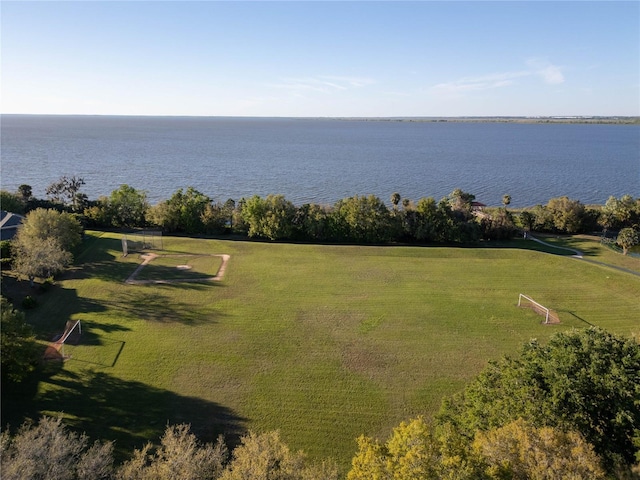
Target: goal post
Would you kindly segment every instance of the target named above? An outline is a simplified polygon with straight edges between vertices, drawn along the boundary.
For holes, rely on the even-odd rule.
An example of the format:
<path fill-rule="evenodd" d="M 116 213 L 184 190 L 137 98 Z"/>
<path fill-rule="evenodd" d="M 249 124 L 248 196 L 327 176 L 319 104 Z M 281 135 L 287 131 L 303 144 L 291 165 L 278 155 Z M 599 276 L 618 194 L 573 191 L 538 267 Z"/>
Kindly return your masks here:
<path fill-rule="evenodd" d="M 67 360 L 69 357 L 65 355 L 64 348 L 65 343 L 77 328 L 77 334 L 79 337 L 82 333 L 81 321 L 79 320 L 70 320 L 66 322 L 65 329 L 63 333 L 49 345 L 45 351 L 43 358 L 46 360 Z"/>
<path fill-rule="evenodd" d="M 528 296 L 523 294 L 519 294 L 518 303 L 518 307 L 523 308 L 528 308 L 533 309 L 537 314 L 545 316 L 545 324 L 550 323 L 551 316 L 550 309 L 532 299 L 532 298 Z"/>

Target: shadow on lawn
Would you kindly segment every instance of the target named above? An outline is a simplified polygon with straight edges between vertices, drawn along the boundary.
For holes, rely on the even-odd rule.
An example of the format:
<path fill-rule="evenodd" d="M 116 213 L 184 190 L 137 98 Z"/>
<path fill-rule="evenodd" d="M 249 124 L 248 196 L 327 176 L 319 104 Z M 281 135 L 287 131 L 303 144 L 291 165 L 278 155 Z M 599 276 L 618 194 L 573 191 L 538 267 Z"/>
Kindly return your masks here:
<path fill-rule="evenodd" d="M 144 320 L 161 323 L 179 323 L 188 325 L 211 324 L 225 316 L 224 312 L 211 310 L 207 304 L 204 308 L 189 301 L 188 296 L 188 291 L 211 289 L 211 284 L 202 285 L 202 284 L 191 283 L 187 284 L 127 286 L 119 295 L 116 300 L 103 302 L 108 308 L 121 313 L 123 317 Z M 184 294 L 179 296 L 174 293 L 176 289 L 184 290 Z M 186 298 L 182 302 L 180 298 Z"/>
<path fill-rule="evenodd" d="M 236 445 L 244 431 L 245 420 L 226 407 L 198 398 L 184 396 L 138 382 L 122 380 L 101 372 L 83 371 L 81 375 L 63 370 L 61 364 L 53 365 L 37 379 L 13 389 L 2 388 L 2 424 L 4 428 L 9 422 L 12 430 L 23 423 L 25 419 L 37 420 L 43 411 L 52 416 L 61 411 L 65 417 L 64 423 L 69 427 L 85 432 L 92 440 L 106 440 L 115 441 L 115 454 L 118 461 L 129 457 L 134 448 L 140 448 L 149 440 L 157 444 L 167 425 L 186 423 L 191 424 L 191 430 L 202 442 L 214 442 L 219 434 L 225 435 L 225 442 L 231 447 Z M 38 381 L 49 384 L 54 387 L 38 397 Z"/>

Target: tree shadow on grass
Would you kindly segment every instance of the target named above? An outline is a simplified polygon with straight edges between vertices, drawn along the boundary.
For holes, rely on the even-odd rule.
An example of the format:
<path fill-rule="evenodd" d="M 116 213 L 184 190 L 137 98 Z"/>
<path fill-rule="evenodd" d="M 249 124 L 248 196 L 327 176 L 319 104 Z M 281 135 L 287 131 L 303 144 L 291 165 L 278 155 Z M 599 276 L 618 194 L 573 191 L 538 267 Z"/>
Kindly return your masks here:
<path fill-rule="evenodd" d="M 115 454 L 118 462 L 128 458 L 135 448 L 140 448 L 148 441 L 158 442 L 168 424 L 190 423 L 192 432 L 203 442 L 212 442 L 222 433 L 229 446 L 237 445 L 239 438 L 244 432 L 246 419 L 240 417 L 226 407 L 199 398 L 189 397 L 134 381 L 126 381 L 101 372 L 84 371 L 80 374 L 67 371 L 58 366 L 52 365 L 58 371 L 43 372 L 38 379 L 32 379 L 29 384 L 22 385 L 17 389 L 3 389 L 2 426 L 10 424 L 12 429 L 17 427 L 27 419 L 37 420 L 42 414 L 54 415 L 61 411 L 67 426 L 87 433 L 91 440 L 104 440 L 115 441 Z M 46 393 L 38 394 L 38 381 L 51 384 Z"/>
<path fill-rule="evenodd" d="M 176 288 L 186 291 L 182 297 L 188 297 L 188 291 L 203 291 L 211 288 L 211 284 L 201 284 L 191 283 L 176 285 L 141 285 L 129 286 L 119 294 L 117 300 L 105 302 L 108 307 L 119 313 L 125 318 L 140 319 L 158 323 L 178 323 L 195 326 L 202 324 L 213 324 L 226 315 L 222 312 L 212 309 L 207 304 L 199 305 L 187 300 L 179 300 L 180 296 L 175 295 Z"/>

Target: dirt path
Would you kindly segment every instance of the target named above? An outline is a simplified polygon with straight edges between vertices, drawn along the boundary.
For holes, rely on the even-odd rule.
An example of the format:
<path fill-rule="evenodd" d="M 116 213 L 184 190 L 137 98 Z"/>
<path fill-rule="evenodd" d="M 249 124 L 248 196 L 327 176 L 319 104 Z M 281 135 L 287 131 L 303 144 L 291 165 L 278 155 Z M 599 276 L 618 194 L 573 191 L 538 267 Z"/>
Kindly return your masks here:
<path fill-rule="evenodd" d="M 159 255 L 151 253 L 141 255 L 143 261 L 129 277 L 125 281 L 126 284 L 170 284 L 194 282 L 213 281 L 221 281 L 224 277 L 230 256 L 226 254 L 209 255 L 213 257 L 218 257 L 222 259 L 222 262 L 215 276 L 211 277 L 165 280 L 135 280 L 140 271 L 154 259 L 158 257 Z"/>

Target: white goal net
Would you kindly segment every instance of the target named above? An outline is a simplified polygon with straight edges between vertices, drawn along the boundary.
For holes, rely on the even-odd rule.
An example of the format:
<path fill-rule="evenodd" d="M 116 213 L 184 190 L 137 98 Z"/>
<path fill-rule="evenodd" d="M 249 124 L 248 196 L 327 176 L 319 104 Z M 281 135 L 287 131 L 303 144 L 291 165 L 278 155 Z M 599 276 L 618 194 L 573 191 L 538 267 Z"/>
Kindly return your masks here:
<path fill-rule="evenodd" d="M 518 303 L 518 307 L 523 308 L 528 308 L 534 310 L 538 314 L 545 317 L 544 324 L 559 323 L 559 318 L 556 312 L 532 299 L 532 298 L 528 296 L 523 294 L 519 294 Z"/>

